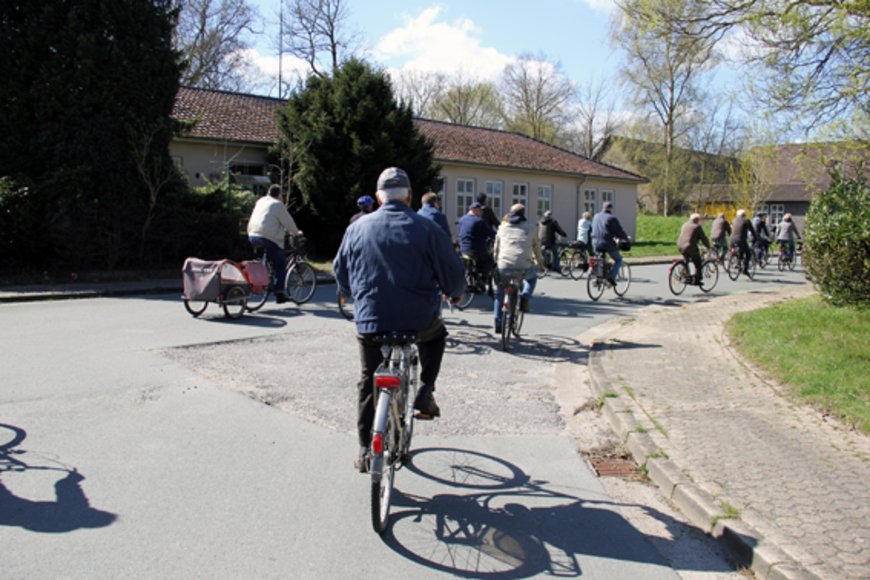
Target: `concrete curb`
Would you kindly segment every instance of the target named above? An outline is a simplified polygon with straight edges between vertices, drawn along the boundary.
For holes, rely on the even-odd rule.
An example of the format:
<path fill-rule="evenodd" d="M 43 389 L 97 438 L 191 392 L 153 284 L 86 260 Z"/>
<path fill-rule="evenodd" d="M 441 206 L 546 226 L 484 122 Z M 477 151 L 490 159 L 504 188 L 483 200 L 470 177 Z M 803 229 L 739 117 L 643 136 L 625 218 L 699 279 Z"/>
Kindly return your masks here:
<path fill-rule="evenodd" d="M 750 568 L 759 578 L 777 580 L 820 579 L 767 540 L 754 528 L 740 519 L 728 519 L 714 496 L 700 487 L 658 447 L 650 435 L 638 429 L 635 412 L 641 410 L 635 401 L 613 396 L 618 390 L 604 371 L 600 360 L 606 351 L 606 335 L 592 343 L 589 355 L 588 368 L 592 390 L 602 403 L 601 411 L 638 464 L 646 468 L 648 476 L 671 501 L 675 504 L 691 523 L 719 541 L 739 565 Z"/>

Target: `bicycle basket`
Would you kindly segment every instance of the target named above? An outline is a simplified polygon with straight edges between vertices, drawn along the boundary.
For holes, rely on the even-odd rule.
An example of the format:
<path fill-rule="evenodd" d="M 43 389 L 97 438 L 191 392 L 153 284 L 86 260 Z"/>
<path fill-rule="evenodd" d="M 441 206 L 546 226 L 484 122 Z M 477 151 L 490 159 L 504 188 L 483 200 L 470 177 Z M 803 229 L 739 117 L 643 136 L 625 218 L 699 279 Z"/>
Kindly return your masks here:
<path fill-rule="evenodd" d="M 288 240 L 285 244 L 286 249 L 297 256 L 304 257 L 306 254 L 308 242 L 303 236 L 288 236 Z"/>

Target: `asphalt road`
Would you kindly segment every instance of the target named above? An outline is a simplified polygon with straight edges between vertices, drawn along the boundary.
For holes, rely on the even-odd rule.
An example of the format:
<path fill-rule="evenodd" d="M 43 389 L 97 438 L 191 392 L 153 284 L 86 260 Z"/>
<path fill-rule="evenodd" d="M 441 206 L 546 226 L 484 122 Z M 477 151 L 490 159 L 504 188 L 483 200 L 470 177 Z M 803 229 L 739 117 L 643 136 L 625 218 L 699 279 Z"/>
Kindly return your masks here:
<path fill-rule="evenodd" d="M 582 575 L 593 578 L 667 578 L 730 573 L 718 559 L 701 559 L 676 571 L 660 547 L 622 515 L 628 507 L 611 496 L 577 453 L 556 393 L 570 368 L 584 364 L 588 347 L 577 337 L 599 324 L 652 304 L 706 299 L 694 288 L 676 300 L 666 291 L 666 265 L 634 267 L 635 279 L 626 299 L 619 300 L 609 291 L 598 304 L 585 297 L 585 280 L 543 279 L 525 326 L 526 335 L 509 354 L 500 351 L 483 298 L 464 312 L 444 312 L 451 338 L 437 393 L 444 417 L 416 430 L 414 464 L 397 475 L 399 498 L 391 528 L 382 540 L 369 526 L 368 480 L 350 469 L 356 449 L 353 400 L 358 361 L 351 326 L 334 307 L 334 285 L 320 288 L 311 303 L 301 307 L 267 306 L 258 314 L 230 322 L 212 305 L 199 320 L 186 314 L 177 295 L 0 304 L 0 539 L 4 578 L 176 578 L 385 577 Z M 754 282 L 720 280 L 716 293 L 750 290 L 761 285 L 789 283 L 799 275 L 767 271 Z M 651 513 L 666 527 L 672 523 L 665 514 Z"/>

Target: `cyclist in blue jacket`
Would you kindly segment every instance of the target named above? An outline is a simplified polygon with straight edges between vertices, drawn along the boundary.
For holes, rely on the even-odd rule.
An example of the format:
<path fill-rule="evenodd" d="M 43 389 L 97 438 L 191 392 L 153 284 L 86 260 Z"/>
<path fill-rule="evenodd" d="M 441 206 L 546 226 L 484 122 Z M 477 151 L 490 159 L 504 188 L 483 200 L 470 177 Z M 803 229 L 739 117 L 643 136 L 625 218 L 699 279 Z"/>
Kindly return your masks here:
<path fill-rule="evenodd" d="M 604 203 L 602 211 L 594 215 L 592 226 L 592 239 L 594 251 L 600 253 L 608 253 L 614 261 L 611 274 L 610 284 L 615 286 L 619 270 L 623 261 L 617 245 L 617 240 L 627 240 L 628 238 L 619 221 L 612 213 L 614 205 L 609 201 Z"/>
<path fill-rule="evenodd" d="M 354 315 L 357 328 L 361 362 L 361 376 L 358 386 L 358 434 L 360 451 L 354 466 L 365 472 L 374 412 L 373 374 L 382 360 L 380 348 L 373 340 L 374 335 L 394 331 L 417 332 L 421 370 L 419 391 L 415 403 L 420 418 L 433 418 L 441 415 L 433 394 L 445 347 L 447 332 L 440 317 L 440 295 L 446 294 L 458 302 L 465 288 L 464 269 L 448 238 L 434 222 L 417 214 L 410 208 L 411 186 L 408 176 L 402 169 L 391 167 L 382 171 L 377 184 L 377 198 L 381 205 L 375 212 L 349 226 L 333 263 L 334 274 L 340 290 L 354 297 Z"/>

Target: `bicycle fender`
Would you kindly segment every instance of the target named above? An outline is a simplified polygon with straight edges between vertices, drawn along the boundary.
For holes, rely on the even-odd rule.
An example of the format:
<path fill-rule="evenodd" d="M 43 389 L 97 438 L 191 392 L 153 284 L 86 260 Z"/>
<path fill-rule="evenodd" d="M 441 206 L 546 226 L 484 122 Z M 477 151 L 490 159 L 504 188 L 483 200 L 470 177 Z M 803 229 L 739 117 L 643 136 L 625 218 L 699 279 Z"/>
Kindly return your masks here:
<path fill-rule="evenodd" d="M 389 414 L 392 395 L 390 391 L 380 390 L 378 394 L 374 419 L 372 433 L 383 435 L 385 431 L 387 420 Z M 381 474 L 383 470 L 383 454 L 376 454 L 372 451 L 370 473 L 377 475 Z"/>

